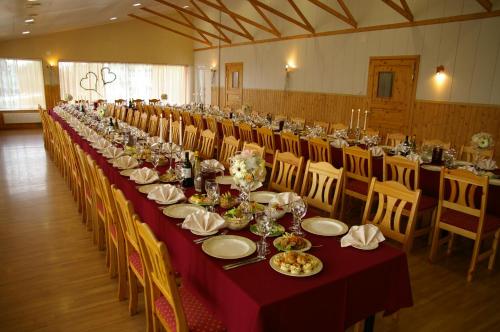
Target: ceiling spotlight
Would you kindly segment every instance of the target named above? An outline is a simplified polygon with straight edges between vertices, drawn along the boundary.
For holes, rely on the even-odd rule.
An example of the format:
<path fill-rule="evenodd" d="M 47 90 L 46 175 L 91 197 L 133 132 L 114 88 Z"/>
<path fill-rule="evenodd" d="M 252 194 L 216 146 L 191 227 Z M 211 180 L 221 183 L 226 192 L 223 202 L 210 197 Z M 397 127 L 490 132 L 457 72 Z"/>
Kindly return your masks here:
<path fill-rule="evenodd" d="M 143 5 L 140 3 L 134 3 L 133 6 L 136 7 Z"/>
<path fill-rule="evenodd" d="M 111 17 L 110 20 L 113 21 L 117 19 L 117 17 Z"/>
<path fill-rule="evenodd" d="M 32 23 L 36 20 L 32 17 L 28 17 L 23 21 L 26 23 Z"/>
<path fill-rule="evenodd" d="M 30 31 L 23 31 L 22 34 L 25 35 L 30 34 Z"/>
<path fill-rule="evenodd" d="M 186 5 L 182 7 L 185 8 L 185 9 L 190 7 L 187 5 Z"/>

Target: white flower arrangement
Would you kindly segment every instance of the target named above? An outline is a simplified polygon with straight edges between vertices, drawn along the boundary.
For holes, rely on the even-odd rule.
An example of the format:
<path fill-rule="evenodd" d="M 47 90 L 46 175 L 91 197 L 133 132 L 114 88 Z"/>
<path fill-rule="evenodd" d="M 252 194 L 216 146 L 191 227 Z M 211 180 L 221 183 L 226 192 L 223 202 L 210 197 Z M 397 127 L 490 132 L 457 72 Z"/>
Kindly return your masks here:
<path fill-rule="evenodd" d="M 73 100 L 73 96 L 71 94 L 67 93 L 65 96 L 65 101 L 69 102 Z"/>
<path fill-rule="evenodd" d="M 105 106 L 101 105 L 98 106 L 96 111 L 100 119 L 104 118 L 106 109 Z"/>
<path fill-rule="evenodd" d="M 488 133 L 482 132 L 473 135 L 471 141 L 473 147 L 477 149 L 483 150 L 487 150 L 491 149 L 494 145 L 494 143 L 492 135 Z"/>
<path fill-rule="evenodd" d="M 258 155 L 254 151 L 248 150 L 244 150 L 239 154 L 235 155 L 231 160 L 230 173 L 236 185 L 243 187 L 250 188 L 256 185 L 265 181 L 266 174 L 265 161 Z"/>

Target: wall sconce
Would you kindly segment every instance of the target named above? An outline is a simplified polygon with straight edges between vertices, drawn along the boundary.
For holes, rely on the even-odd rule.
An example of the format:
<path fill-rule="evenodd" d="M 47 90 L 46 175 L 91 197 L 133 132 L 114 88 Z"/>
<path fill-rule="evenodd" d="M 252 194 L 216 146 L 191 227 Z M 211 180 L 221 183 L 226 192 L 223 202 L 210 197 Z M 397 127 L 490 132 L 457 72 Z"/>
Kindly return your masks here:
<path fill-rule="evenodd" d="M 440 65 L 436 67 L 436 74 L 435 76 L 436 80 L 438 83 L 442 83 L 446 77 L 444 69 L 445 71 L 445 69 L 443 65 Z"/>
<path fill-rule="evenodd" d="M 290 74 L 289 73 L 294 71 L 296 68 L 292 65 L 287 63 L 285 66 L 285 70 L 286 74 Z"/>
<path fill-rule="evenodd" d="M 216 68 L 215 64 L 214 66 L 213 64 L 210 69 L 211 72 L 214 73 L 217 71 Z"/>

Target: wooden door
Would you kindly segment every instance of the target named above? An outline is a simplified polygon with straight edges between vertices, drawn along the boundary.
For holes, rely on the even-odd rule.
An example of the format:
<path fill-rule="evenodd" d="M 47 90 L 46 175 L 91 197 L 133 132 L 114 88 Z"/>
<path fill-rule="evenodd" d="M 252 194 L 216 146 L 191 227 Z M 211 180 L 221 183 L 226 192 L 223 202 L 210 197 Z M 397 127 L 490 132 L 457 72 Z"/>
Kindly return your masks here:
<path fill-rule="evenodd" d="M 415 96 L 419 60 L 419 56 L 403 56 L 399 57 L 370 57 L 368 84 L 367 92 L 370 112 L 367 128 L 379 130 L 381 134 L 393 132 L 399 132 L 407 134 L 411 134 L 412 120 L 412 112 Z"/>
<path fill-rule="evenodd" d="M 242 88 L 243 78 L 243 63 L 226 63 L 225 68 L 226 72 L 225 91 L 225 106 L 234 109 L 242 107 L 243 86 Z"/>

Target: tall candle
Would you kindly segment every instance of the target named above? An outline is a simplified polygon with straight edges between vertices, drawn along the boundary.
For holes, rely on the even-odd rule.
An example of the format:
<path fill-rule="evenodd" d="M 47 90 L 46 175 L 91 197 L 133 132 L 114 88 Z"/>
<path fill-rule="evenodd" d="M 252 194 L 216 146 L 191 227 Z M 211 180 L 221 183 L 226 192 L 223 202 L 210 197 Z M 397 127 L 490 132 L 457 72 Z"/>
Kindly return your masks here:
<path fill-rule="evenodd" d="M 357 120 L 357 127 L 359 130 L 360 118 L 360 109 L 358 109 Z"/>
<path fill-rule="evenodd" d="M 172 113 L 170 113 L 169 124 L 169 142 L 171 145 L 172 141 Z"/>
<path fill-rule="evenodd" d="M 160 132 L 159 130 L 160 142 L 162 143 L 164 142 L 163 137 L 163 112 L 160 117 Z"/>
<path fill-rule="evenodd" d="M 368 110 L 365 110 L 364 124 L 363 129 L 364 130 L 366 130 L 367 118 Z"/>
<path fill-rule="evenodd" d="M 179 144 L 182 148 L 183 144 L 183 140 L 182 123 L 182 118 L 180 118 L 179 125 Z"/>
<path fill-rule="evenodd" d="M 353 125 L 353 119 L 354 109 L 351 110 L 350 124 L 349 128 L 352 129 Z"/>

